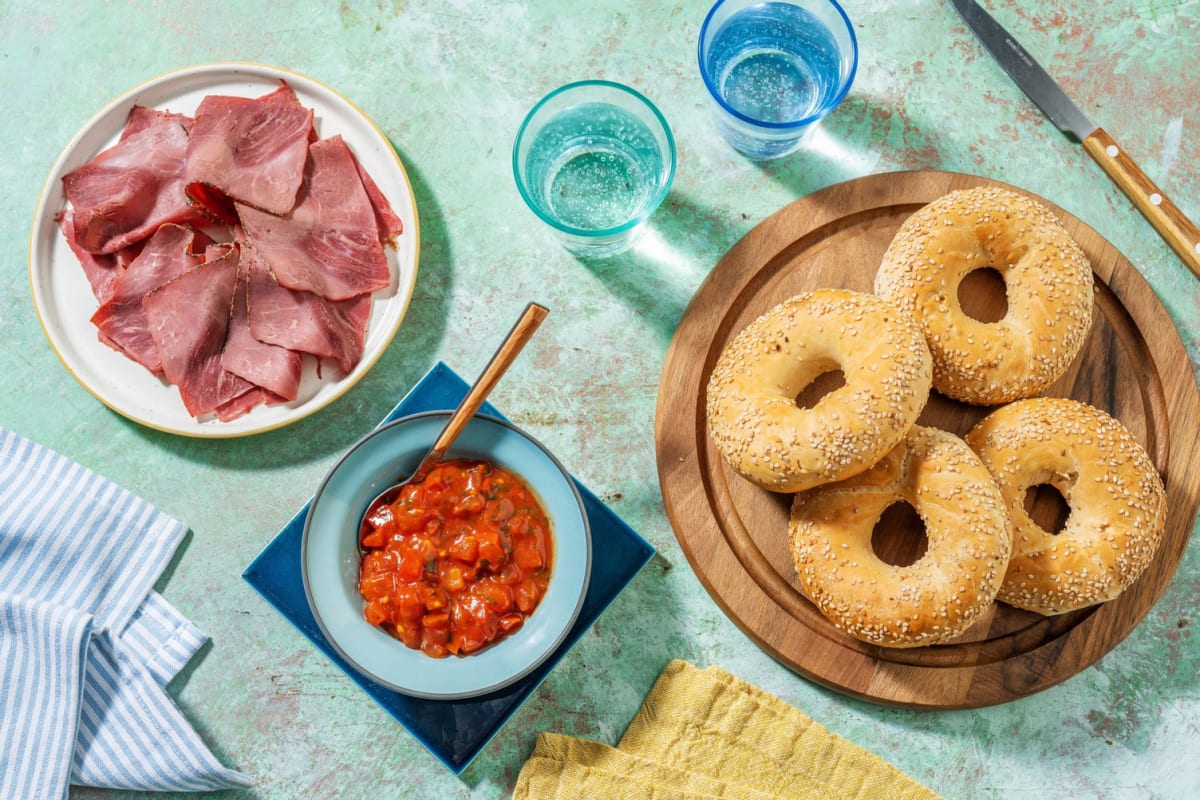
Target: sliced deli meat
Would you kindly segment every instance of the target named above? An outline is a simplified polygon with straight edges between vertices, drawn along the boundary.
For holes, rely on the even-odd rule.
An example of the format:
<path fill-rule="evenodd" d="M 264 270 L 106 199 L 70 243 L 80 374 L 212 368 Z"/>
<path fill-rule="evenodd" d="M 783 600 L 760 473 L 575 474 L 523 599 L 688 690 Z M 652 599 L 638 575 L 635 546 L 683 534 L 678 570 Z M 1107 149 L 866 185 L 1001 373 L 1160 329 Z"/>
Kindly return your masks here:
<path fill-rule="evenodd" d="M 350 151 L 360 178 L 376 216 L 377 228 L 381 243 L 385 246 L 395 246 L 403 231 L 403 222 L 395 213 L 386 197 L 358 159 Z"/>
<path fill-rule="evenodd" d="M 310 292 L 291 290 L 278 284 L 260 259 L 252 258 L 249 267 L 249 293 L 250 331 L 256 339 L 285 348 L 335 360 L 345 373 L 349 373 L 362 357 L 371 303 L 369 295 L 360 295 L 344 301 L 331 301 Z"/>
<path fill-rule="evenodd" d="M 186 131 L 190 131 L 193 122 L 192 118 L 187 115 L 136 105 L 131 108 L 125 124 L 120 135 L 119 141 L 122 141 L 155 125 L 166 122 L 172 122 L 181 125 Z"/>
<path fill-rule="evenodd" d="M 313 127 L 314 112 L 302 106 L 291 87 L 284 83 L 276 91 L 258 98 L 213 95 L 205 97 L 197 108 L 186 150 L 186 181 L 191 198 L 208 209 L 217 206 L 221 213 L 228 209 L 220 204 L 220 195 L 271 214 L 283 215 L 294 207 L 303 179 Z"/>
<path fill-rule="evenodd" d="M 161 227 L 145 245 L 139 254 L 112 283 L 109 299 L 98 308 L 90 320 L 97 326 L 100 340 L 129 356 L 155 374 L 162 372 L 162 363 L 142 301 L 147 294 L 202 263 L 204 249 L 212 240 L 190 227 L 172 224 Z"/>
<path fill-rule="evenodd" d="M 241 203 L 237 204 L 238 215 L 248 240 L 281 286 L 298 291 L 308 291 L 334 301 L 346 300 L 388 287 L 391 280 L 390 269 L 383 247 L 374 209 L 359 174 L 355 159 L 340 135 L 312 143 L 309 149 L 309 158 L 295 208 L 283 216 L 268 214 Z"/>
<path fill-rule="evenodd" d="M 253 254 L 249 248 L 241 247 L 238 284 L 233 303 L 230 327 L 220 362 L 224 369 L 269 391 L 276 401 L 291 401 L 297 398 L 302 375 L 303 357 L 301 352 L 257 339 L 251 332 L 249 312 L 250 264 Z M 257 302 L 270 302 L 268 298 L 258 298 Z"/>
<path fill-rule="evenodd" d="M 265 403 L 269 404 L 281 402 L 280 398 L 260 387 L 252 386 L 249 390 L 218 407 L 214 413 L 221 422 L 228 422 L 247 413 L 260 403 Z"/>
<path fill-rule="evenodd" d="M 69 247 L 82 267 L 98 302 L 103 303 L 111 296 L 111 284 L 140 253 L 148 239 L 141 239 L 111 254 L 91 253 L 84 249 L 74 236 L 73 207 L 67 206 L 55 216 L 55 221 Z"/>
<path fill-rule="evenodd" d="M 314 111 L 303 106 L 289 84 L 280 80 L 278 89 L 254 98 L 214 95 L 203 98 L 192 115 L 142 106 L 130 109 L 117 142 L 62 178 L 67 203 L 54 219 L 98 302 L 92 317 L 99 340 L 178 388 L 189 414 L 228 422 L 259 405 L 298 401 L 306 369 L 314 365 L 321 380 L 327 359 L 349 374 L 362 360 L 374 292 L 391 286 L 394 276 L 384 248 L 395 247 L 405 228 L 384 194 L 341 137 L 318 138 Z"/>
<path fill-rule="evenodd" d="M 150 236 L 163 224 L 196 221 L 199 217 L 189 204 L 184 193 L 184 169 L 188 139 L 187 128 L 175 114 L 132 115 L 134 130 L 84 165 L 66 174 L 62 179 L 65 194 L 73 210 L 71 221 L 75 243 L 89 253 L 110 254 Z"/>
<path fill-rule="evenodd" d="M 69 206 L 57 215 L 56 222 L 68 245 L 83 269 L 93 293 L 99 303 L 103 304 L 111 298 L 113 290 L 112 285 L 123 270 L 123 266 L 119 265 L 115 254 L 97 254 L 86 251 L 75 238 L 73 224 L 73 209 Z"/>
<path fill-rule="evenodd" d="M 238 272 L 237 247 L 226 245 L 222 256 L 208 260 L 149 293 L 142 301 L 149 321 L 151 335 L 161 356 L 163 372 L 167 380 L 178 387 L 183 403 L 191 415 L 197 417 L 210 413 L 254 388 L 252 384 L 221 367 L 221 357 L 227 337 Z"/>

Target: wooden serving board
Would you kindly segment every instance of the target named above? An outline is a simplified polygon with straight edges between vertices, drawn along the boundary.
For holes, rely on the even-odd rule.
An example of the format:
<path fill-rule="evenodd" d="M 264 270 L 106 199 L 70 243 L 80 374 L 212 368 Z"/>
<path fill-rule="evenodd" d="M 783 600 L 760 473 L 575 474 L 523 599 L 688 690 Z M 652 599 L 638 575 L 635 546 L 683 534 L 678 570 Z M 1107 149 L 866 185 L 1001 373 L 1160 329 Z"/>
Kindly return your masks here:
<path fill-rule="evenodd" d="M 1168 314 L 1133 266 L 1097 232 L 1047 201 L 1091 259 L 1096 279 L 1094 323 L 1083 351 L 1066 374 L 1047 394 L 1073 397 L 1102 408 L 1123 422 L 1145 446 L 1166 484 L 1168 513 L 1165 537 L 1150 567 L 1124 594 L 1104 605 L 1047 618 L 997 603 L 979 623 L 953 643 L 910 649 L 882 648 L 857 641 L 834 628 L 800 593 L 789 551 L 787 523 L 791 497 L 760 490 L 728 468 L 709 440 L 704 410 L 707 379 L 722 350 L 742 328 L 772 306 L 799 292 L 822 287 L 843 287 L 870 293 L 879 260 L 900 224 L 919 207 L 952 190 L 999 182 L 962 174 L 924 171 L 875 175 L 836 185 L 794 202 L 762 222 L 724 256 L 689 304 L 668 351 L 660 381 L 656 426 L 657 463 L 666 509 L 686 557 L 717 604 L 759 646 L 803 676 L 855 697 L 891 705 L 930 708 L 969 708 L 1004 702 L 1038 692 L 1082 671 L 1123 640 L 1159 598 L 1182 557 L 1200 507 L 1200 453 L 1194 445 L 1200 417 L 1200 398 L 1185 349 Z M 957 403 L 934 392 L 919 422 L 962 435 L 990 409 Z M 887 535 L 916 548 L 922 534 L 911 530 L 913 515 L 888 515 L 878 524 L 876 542 Z M 999 280 L 974 285 L 975 317 L 1004 304 L 1003 286 Z"/>

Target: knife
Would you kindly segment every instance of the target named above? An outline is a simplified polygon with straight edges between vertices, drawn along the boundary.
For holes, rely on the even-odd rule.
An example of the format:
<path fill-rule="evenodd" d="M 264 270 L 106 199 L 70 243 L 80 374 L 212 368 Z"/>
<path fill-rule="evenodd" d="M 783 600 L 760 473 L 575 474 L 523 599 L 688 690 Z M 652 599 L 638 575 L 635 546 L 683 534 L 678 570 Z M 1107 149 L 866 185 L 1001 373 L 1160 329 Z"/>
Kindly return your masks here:
<path fill-rule="evenodd" d="M 1108 176 L 1127 196 L 1196 277 L 1200 279 L 1200 229 L 1177 208 L 1106 131 L 1092 122 L 1066 95 L 1054 80 L 1011 35 L 974 0 L 950 0 L 971 30 L 1022 91 L 1031 99 L 1059 130 L 1081 144 Z"/>

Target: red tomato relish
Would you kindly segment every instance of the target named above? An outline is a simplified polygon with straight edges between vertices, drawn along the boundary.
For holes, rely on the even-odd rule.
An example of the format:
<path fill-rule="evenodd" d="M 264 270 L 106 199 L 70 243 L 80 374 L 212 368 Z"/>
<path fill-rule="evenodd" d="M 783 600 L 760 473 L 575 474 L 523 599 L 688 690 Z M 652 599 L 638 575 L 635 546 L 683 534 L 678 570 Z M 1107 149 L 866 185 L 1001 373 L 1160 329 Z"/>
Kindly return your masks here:
<path fill-rule="evenodd" d="M 359 581 L 366 619 L 411 647 L 435 658 L 471 654 L 519 629 L 544 596 L 549 582 L 553 554 L 549 520 L 529 487 L 513 473 L 486 461 L 458 459 L 442 462 L 421 483 L 405 486 L 395 501 L 369 514 L 360 531 L 362 558 Z"/>

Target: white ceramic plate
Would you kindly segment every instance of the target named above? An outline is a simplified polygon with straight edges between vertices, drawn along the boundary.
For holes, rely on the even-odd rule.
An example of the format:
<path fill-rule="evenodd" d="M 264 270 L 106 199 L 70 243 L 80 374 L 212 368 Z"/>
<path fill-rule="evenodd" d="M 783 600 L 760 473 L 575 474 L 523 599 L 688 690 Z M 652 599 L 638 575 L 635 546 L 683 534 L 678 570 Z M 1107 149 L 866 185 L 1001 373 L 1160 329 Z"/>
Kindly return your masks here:
<path fill-rule="evenodd" d="M 294 72 L 255 64 L 213 64 L 193 67 L 163 75 L 125 93 L 104 107 L 72 138 L 52 168 L 35 211 L 30 248 L 31 285 L 36 311 L 53 349 L 71 374 L 100 401 L 129 419 L 155 429 L 194 437 L 236 437 L 283 427 L 326 406 L 346 392 L 371 369 L 398 330 L 411 298 L 417 273 L 419 230 L 415 202 L 405 169 L 385 135 L 352 103 L 321 83 Z M 231 422 L 191 418 L 174 387 L 100 341 L 90 319 L 98 305 L 82 269 L 55 223 L 55 215 L 66 206 L 61 178 L 116 142 L 132 106 L 139 105 L 191 115 L 205 95 L 217 94 L 257 97 L 276 89 L 285 79 L 304 106 L 315 110 L 314 126 L 322 139 L 339 133 L 383 192 L 405 228 L 395 250 L 386 248 L 392 274 L 392 285 L 374 295 L 362 360 L 346 375 L 334 363 L 307 357 L 297 400 L 274 406 L 261 405 Z"/>
<path fill-rule="evenodd" d="M 411 473 L 445 426 L 450 412 L 429 412 L 405 417 L 382 426 L 358 442 L 336 464 L 316 491 L 306 517 L 302 543 L 301 564 L 305 589 L 314 617 L 329 641 L 355 669 L 380 684 L 414 697 L 452 699 L 477 696 L 498 690 L 529 674 L 556 650 L 574 624 L 586 595 L 591 569 L 590 529 L 579 492 L 564 468 L 544 446 L 510 423 L 480 414 L 471 419 L 446 456 L 483 458 L 517 473 L 534 490 L 551 520 L 554 551 L 550 582 L 545 597 L 517 632 L 472 655 L 434 659 L 410 648 L 365 620 L 358 585 L 360 559 L 358 547 L 359 521 L 373 498 L 403 475 Z"/>

